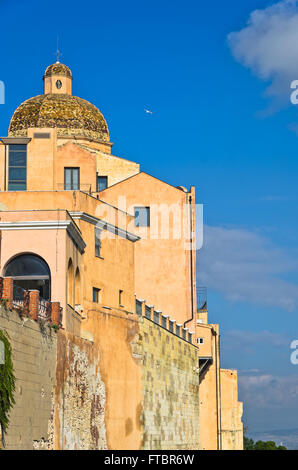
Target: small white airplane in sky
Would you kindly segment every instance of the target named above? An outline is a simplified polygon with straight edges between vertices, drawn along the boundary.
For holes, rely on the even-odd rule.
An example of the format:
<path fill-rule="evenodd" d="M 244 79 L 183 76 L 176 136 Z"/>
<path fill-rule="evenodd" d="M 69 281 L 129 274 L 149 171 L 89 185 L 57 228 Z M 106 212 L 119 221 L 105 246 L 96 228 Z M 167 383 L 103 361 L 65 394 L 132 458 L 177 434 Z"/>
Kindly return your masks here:
<path fill-rule="evenodd" d="M 147 109 L 144 109 L 144 111 L 148 114 L 154 115 L 153 114 L 153 112 Z"/>

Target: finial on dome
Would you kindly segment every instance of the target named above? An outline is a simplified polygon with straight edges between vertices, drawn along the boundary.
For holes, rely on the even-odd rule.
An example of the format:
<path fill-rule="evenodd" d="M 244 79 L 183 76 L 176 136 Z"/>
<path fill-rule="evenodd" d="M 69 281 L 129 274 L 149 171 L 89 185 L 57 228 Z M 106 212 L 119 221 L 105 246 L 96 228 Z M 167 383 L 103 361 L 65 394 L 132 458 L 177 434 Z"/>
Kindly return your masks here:
<path fill-rule="evenodd" d="M 56 62 L 57 64 L 61 62 L 59 60 L 60 56 L 62 56 L 61 52 L 59 50 L 59 45 L 58 47 L 59 41 L 59 37 L 57 34 L 57 47 L 56 54 L 57 58 Z"/>

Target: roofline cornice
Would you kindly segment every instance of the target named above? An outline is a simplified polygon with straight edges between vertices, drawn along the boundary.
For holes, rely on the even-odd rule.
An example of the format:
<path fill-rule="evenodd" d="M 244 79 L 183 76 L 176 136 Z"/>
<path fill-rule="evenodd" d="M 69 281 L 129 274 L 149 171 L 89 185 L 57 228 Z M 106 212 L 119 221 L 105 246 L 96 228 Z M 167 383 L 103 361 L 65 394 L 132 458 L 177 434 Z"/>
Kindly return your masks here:
<path fill-rule="evenodd" d="M 4 222 L 0 221 L 0 230 L 46 230 L 51 229 L 55 230 L 62 229 L 66 229 L 69 235 L 78 248 L 81 254 L 85 252 L 86 244 L 74 224 L 71 220 L 51 220 L 49 221 L 26 221 L 8 222 Z"/>
<path fill-rule="evenodd" d="M 3 145 L 20 144 L 26 144 L 26 145 L 33 139 L 26 137 L 0 137 L 0 140 L 5 144 Z"/>

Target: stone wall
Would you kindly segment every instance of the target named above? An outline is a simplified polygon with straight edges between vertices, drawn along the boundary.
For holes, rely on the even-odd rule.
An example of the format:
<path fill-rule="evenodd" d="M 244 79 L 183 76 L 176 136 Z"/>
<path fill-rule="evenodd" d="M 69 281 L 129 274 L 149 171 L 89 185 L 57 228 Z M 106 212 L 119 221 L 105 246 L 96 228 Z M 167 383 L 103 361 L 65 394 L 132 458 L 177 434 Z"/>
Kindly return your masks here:
<path fill-rule="evenodd" d="M 0 306 L 0 329 L 8 332 L 12 349 L 16 379 L 15 404 L 10 414 L 10 422 L 6 439 L 6 449 L 16 449 L 53 448 L 53 412 L 54 404 L 53 400 L 55 383 L 57 335 L 51 327 L 35 321 L 26 316 L 22 318 L 14 311 L 8 311 Z"/>
<path fill-rule="evenodd" d="M 11 413 L 11 419 L 6 440 L 8 449 L 114 449 L 198 449 L 200 445 L 199 436 L 199 382 L 197 370 L 197 347 L 142 316 L 125 314 L 115 310 L 108 313 L 99 311 L 89 312 L 93 333 L 86 339 L 61 330 L 57 332 L 50 326 L 26 317 L 21 318 L 18 313 L 0 308 L 0 328 L 10 334 L 16 378 L 16 403 Z"/>
<path fill-rule="evenodd" d="M 200 449 L 199 400 L 199 377 L 196 370 L 198 366 L 198 355 L 196 347 L 144 317 L 139 318 L 139 332 L 137 338 L 132 344 L 134 354 L 138 359 L 142 367 L 142 381 L 143 401 L 142 405 L 143 411 L 142 415 L 143 427 L 143 449 Z"/>

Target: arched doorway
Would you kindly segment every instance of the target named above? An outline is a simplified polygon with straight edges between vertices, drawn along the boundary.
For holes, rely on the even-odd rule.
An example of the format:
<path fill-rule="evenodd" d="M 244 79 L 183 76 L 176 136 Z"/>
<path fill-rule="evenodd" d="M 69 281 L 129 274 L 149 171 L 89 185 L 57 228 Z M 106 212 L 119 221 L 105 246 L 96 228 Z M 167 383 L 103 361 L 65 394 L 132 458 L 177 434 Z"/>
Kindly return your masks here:
<path fill-rule="evenodd" d="M 15 284 L 26 290 L 39 290 L 41 297 L 46 300 L 50 300 L 51 279 L 50 270 L 46 262 L 42 258 L 37 255 L 31 254 L 23 254 L 15 257 L 6 264 L 3 275 L 6 277 L 13 277 Z"/>

